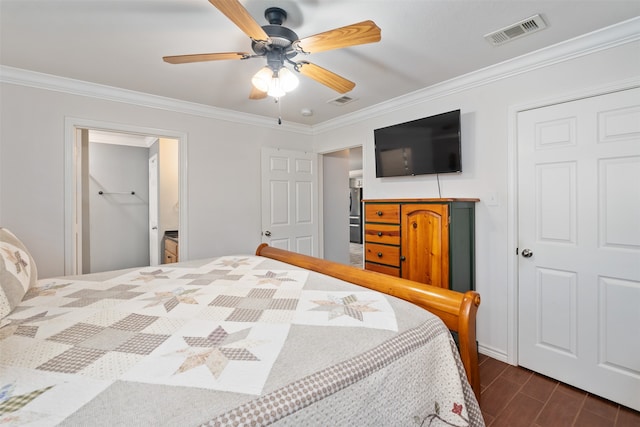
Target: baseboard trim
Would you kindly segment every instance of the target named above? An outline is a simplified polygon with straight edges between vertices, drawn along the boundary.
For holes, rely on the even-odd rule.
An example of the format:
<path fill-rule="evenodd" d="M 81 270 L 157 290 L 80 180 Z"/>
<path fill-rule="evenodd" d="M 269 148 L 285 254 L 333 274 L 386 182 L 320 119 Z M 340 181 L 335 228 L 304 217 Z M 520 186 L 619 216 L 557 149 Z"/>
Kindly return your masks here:
<path fill-rule="evenodd" d="M 484 355 L 500 361 L 506 363 L 511 364 L 508 360 L 507 354 L 504 352 L 491 347 L 480 344 L 478 346 L 478 352 Z"/>

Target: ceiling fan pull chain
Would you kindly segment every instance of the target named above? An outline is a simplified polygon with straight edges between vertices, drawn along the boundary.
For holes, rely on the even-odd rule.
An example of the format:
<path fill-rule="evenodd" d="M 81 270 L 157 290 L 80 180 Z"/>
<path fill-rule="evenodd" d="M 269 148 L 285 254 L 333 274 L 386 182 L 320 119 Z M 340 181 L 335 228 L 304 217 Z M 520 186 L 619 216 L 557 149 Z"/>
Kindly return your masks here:
<path fill-rule="evenodd" d="M 281 113 L 281 102 L 279 96 L 278 98 L 274 98 L 276 103 L 278 106 L 278 125 L 280 125 L 282 124 Z"/>

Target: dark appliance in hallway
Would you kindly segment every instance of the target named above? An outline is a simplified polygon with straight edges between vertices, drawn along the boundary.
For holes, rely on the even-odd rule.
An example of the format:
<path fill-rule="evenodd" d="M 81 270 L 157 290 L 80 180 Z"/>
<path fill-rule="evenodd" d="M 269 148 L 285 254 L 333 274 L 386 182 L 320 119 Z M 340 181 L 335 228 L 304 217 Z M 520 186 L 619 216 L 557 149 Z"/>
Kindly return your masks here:
<path fill-rule="evenodd" d="M 350 242 L 362 244 L 362 188 L 350 187 L 350 211 L 349 215 L 350 223 Z"/>

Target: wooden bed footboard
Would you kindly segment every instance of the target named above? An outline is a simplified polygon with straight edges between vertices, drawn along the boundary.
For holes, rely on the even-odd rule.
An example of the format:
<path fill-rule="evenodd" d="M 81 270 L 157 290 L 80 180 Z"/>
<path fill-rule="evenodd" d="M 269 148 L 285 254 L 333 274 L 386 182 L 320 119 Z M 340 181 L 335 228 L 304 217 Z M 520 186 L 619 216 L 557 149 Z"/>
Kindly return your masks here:
<path fill-rule="evenodd" d="M 478 357 L 476 339 L 476 315 L 480 302 L 480 295 L 474 291 L 469 291 L 462 293 L 436 287 L 346 265 L 280 249 L 261 244 L 256 251 L 256 255 L 273 259 L 331 276 L 352 283 L 409 301 L 431 312 L 441 318 L 449 329 L 458 333 L 460 356 L 465 369 L 468 380 L 479 403 L 480 401 L 480 381 Z"/>

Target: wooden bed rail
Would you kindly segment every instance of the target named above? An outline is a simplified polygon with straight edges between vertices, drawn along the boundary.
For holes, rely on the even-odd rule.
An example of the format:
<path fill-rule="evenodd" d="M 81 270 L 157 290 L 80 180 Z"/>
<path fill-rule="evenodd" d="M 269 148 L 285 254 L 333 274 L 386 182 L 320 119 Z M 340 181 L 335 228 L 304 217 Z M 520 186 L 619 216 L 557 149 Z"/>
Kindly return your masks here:
<path fill-rule="evenodd" d="M 458 333 L 460 356 L 466 372 L 468 380 L 479 403 L 480 399 L 480 383 L 479 368 L 476 338 L 476 315 L 480 302 L 480 295 L 474 291 L 467 291 L 465 294 L 354 267 L 326 260 L 271 247 L 263 243 L 256 249 L 256 255 L 273 259 L 327 275 L 409 301 L 431 312 L 441 318 L 449 329 Z"/>

